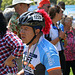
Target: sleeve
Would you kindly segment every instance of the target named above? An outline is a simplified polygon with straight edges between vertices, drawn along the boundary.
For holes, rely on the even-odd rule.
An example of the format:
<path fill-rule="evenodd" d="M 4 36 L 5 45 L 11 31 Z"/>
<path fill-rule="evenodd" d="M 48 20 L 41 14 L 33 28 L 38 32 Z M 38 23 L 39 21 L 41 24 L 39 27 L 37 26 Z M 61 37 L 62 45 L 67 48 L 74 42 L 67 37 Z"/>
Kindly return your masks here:
<path fill-rule="evenodd" d="M 59 69 L 61 68 L 60 65 L 59 56 L 57 52 L 52 50 L 48 51 L 47 51 L 44 56 L 44 64 L 48 73 L 49 72 L 52 70 Z"/>
<path fill-rule="evenodd" d="M 12 56 L 14 56 L 17 58 L 20 57 L 23 53 L 24 47 L 22 41 L 18 36 L 14 34 L 10 34 L 8 37 L 7 41 L 8 45 L 8 48 L 9 46 L 12 51 L 13 49 Z"/>
<path fill-rule="evenodd" d="M 52 26 L 50 30 L 50 35 L 49 35 L 52 41 Z"/>
<path fill-rule="evenodd" d="M 60 22 L 59 29 L 61 29 L 64 33 L 64 25 L 61 23 Z"/>

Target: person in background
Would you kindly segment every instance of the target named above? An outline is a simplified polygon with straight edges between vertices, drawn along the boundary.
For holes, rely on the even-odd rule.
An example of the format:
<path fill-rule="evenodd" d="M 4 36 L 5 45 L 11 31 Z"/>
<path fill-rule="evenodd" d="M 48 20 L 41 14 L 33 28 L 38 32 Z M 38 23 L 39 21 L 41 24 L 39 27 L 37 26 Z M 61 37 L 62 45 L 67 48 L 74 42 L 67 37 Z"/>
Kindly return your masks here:
<path fill-rule="evenodd" d="M 29 10 L 27 9 L 30 7 L 30 3 L 34 2 L 33 1 L 27 0 L 13 0 L 12 3 L 12 5 L 8 6 L 7 7 L 7 8 L 11 8 L 14 7 L 15 11 L 14 15 L 12 16 L 8 25 L 9 30 L 11 30 L 12 31 L 20 37 L 20 33 L 18 32 L 20 32 L 20 28 L 17 23 L 18 21 L 19 16 L 23 13 Z"/>
<path fill-rule="evenodd" d="M 58 5 L 65 11 L 65 3 L 63 1 L 59 1 Z"/>
<path fill-rule="evenodd" d="M 60 6 L 62 8 L 63 12 L 63 16 L 67 16 L 64 14 L 65 8 L 65 2 L 61 1 L 59 1 L 58 6 Z M 64 31 L 64 25 L 62 23 L 61 24 L 59 20 L 57 23 L 58 24 L 60 29 L 63 31 Z"/>
<path fill-rule="evenodd" d="M 50 6 L 50 0 L 41 0 L 41 2 L 40 2 L 38 7 L 39 9 L 43 9 L 48 13 Z"/>
<path fill-rule="evenodd" d="M 4 16 L 2 12 L 0 10 L 0 75 L 16 75 L 17 71 L 18 73 L 17 68 L 17 64 L 14 59 L 17 58 L 19 58 L 22 54 L 24 47 L 21 39 L 16 35 L 12 32 L 10 32 L 7 28 L 7 23 L 8 23 Z"/>
<path fill-rule="evenodd" d="M 70 66 L 72 68 L 73 74 L 74 75 L 75 75 L 75 28 L 72 27 L 72 17 L 71 16 L 67 16 L 63 18 L 61 22 L 64 26 L 64 31 L 66 32 L 67 46 L 66 46 L 64 51 L 66 59 L 66 75 L 69 75 L 70 73 Z"/>
<path fill-rule="evenodd" d="M 12 16 L 15 12 L 14 8 L 5 8 L 5 11 L 4 9 L 3 13 L 4 16 L 7 20 L 9 24 L 9 21 Z"/>
<path fill-rule="evenodd" d="M 65 61 L 64 51 L 62 39 L 65 39 L 66 36 L 65 37 L 65 32 L 61 31 L 61 29 L 59 29 L 59 25 L 58 27 L 57 22 L 61 20 L 63 15 L 63 11 L 62 11 L 61 7 L 57 6 L 59 5 L 56 5 L 52 6 L 49 10 L 49 15 L 52 20 L 52 26 L 51 24 L 50 34 L 46 35 L 45 38 L 49 40 L 51 43 L 55 45 L 59 53 L 61 66 L 62 71 L 63 75 L 65 75 L 66 71 L 65 73 L 66 69 L 65 71 L 66 66 Z M 67 43 L 64 43 L 64 47 L 66 44 Z M 65 41 L 66 41 L 67 40 L 65 40 Z"/>
<path fill-rule="evenodd" d="M 20 35 L 20 27 L 18 25 L 18 19 L 21 14 L 27 11 L 29 10 L 27 9 L 31 6 L 29 5 L 34 1 L 26 0 L 13 0 L 12 3 L 13 4 L 7 7 L 11 8 L 14 7 L 15 11 L 14 15 L 12 16 L 10 20 L 8 25 L 8 29 L 16 34 L 21 38 Z M 22 68 L 22 64 L 21 62 L 22 60 L 22 55 L 18 61 L 16 58 L 16 60 L 18 64 L 18 70 L 19 72 Z M 19 64 L 19 62 L 20 62 L 20 63 Z"/>
<path fill-rule="evenodd" d="M 61 75 L 61 70 L 59 58 L 58 52 L 56 50 L 55 46 L 52 44 L 47 40 L 43 37 L 43 34 L 48 34 L 50 29 L 50 19 L 47 13 L 42 9 L 40 10 L 39 10 L 36 12 L 26 12 L 22 14 L 19 18 L 19 24 L 21 28 L 21 37 L 23 42 L 27 44 L 26 45 L 23 53 L 23 61 L 22 61 L 23 63 L 24 75 Z M 18 75 L 21 75 L 19 72 Z"/>
<path fill-rule="evenodd" d="M 65 67 L 66 62 L 65 61 L 66 61 L 65 58 L 63 58 L 64 56 L 63 54 L 64 54 L 64 50 L 63 53 L 61 53 L 61 56 L 62 57 L 61 60 L 62 60 L 62 64 L 63 64 L 62 66 L 62 69 L 64 69 L 64 72 L 63 75 L 66 75 L 66 70 L 65 69 L 67 68 Z M 60 6 L 62 8 L 63 11 L 63 17 L 66 17 L 67 15 L 65 15 L 64 11 L 65 11 L 65 2 L 62 1 L 59 1 L 58 6 Z M 64 25 L 61 22 L 62 19 L 56 23 L 58 24 L 60 30 L 61 29 L 61 31 L 66 32 L 64 31 Z M 62 43 L 64 45 L 64 48 L 63 48 L 64 49 L 66 46 L 67 45 L 67 40 L 65 42 L 63 38 Z M 64 43 L 66 43 L 66 45 L 64 45 Z M 63 64 L 64 61 L 64 64 Z M 63 65 L 64 65 L 64 66 Z"/>

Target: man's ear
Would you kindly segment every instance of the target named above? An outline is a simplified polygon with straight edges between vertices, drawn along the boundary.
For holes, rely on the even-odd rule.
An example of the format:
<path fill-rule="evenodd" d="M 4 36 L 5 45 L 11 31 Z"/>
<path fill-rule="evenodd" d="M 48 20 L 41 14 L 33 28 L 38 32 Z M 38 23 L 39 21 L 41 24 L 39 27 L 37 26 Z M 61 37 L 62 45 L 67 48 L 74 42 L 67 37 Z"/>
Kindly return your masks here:
<path fill-rule="evenodd" d="M 40 29 L 36 29 L 35 32 L 36 35 L 38 35 L 40 31 Z"/>
<path fill-rule="evenodd" d="M 58 16 L 58 13 L 56 13 L 56 16 Z"/>

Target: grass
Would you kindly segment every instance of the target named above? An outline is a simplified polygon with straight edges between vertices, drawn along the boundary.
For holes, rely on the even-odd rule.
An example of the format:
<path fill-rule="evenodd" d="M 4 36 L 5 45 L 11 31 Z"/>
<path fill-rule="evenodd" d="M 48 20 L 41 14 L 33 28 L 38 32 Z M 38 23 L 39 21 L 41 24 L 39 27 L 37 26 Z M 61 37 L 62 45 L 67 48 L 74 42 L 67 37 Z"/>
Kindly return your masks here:
<path fill-rule="evenodd" d="M 72 69 L 70 67 L 70 75 L 73 75 Z"/>

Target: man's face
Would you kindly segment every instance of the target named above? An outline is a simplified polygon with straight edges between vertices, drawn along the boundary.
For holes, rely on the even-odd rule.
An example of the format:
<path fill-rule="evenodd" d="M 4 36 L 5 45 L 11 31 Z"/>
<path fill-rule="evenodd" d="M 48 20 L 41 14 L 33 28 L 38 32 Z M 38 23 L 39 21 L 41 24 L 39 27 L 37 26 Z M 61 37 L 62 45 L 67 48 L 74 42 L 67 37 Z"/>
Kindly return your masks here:
<path fill-rule="evenodd" d="M 33 28 L 28 26 L 21 26 L 21 31 L 20 32 L 22 41 L 27 44 L 27 43 L 31 42 L 30 41 L 34 36 Z"/>
<path fill-rule="evenodd" d="M 28 9 L 30 5 L 23 3 L 19 4 L 18 3 L 15 7 L 14 5 L 15 11 L 16 12 L 20 15 L 25 12 L 29 10 Z"/>
<path fill-rule="evenodd" d="M 61 9 L 60 12 L 59 11 L 58 16 L 59 20 L 61 20 L 63 15 L 63 11 Z"/>
<path fill-rule="evenodd" d="M 67 30 L 68 28 L 69 30 L 72 25 L 72 19 L 70 18 L 66 18 L 64 24 L 65 22 L 65 26 L 67 27 Z"/>
<path fill-rule="evenodd" d="M 42 8 L 48 13 L 50 6 L 50 4 L 44 4 Z"/>
<path fill-rule="evenodd" d="M 19 13 L 17 12 L 19 12 L 18 6 L 19 8 L 19 4 L 18 4 L 14 6 L 15 12 Z"/>

